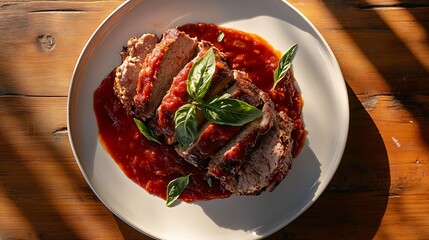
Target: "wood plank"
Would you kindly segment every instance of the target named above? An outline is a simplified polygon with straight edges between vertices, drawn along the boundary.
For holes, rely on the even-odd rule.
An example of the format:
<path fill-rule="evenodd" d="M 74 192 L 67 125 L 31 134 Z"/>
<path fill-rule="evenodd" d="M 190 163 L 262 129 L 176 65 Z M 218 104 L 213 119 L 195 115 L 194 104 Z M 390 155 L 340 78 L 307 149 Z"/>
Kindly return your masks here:
<path fill-rule="evenodd" d="M 2 97 L 0 101 L 0 114 L 2 122 L 0 126 L 0 184 L 0 213 L 0 239 L 120 239 L 122 236 L 114 216 L 98 199 L 84 180 L 73 157 L 68 141 L 66 127 L 66 98 L 13 97 Z"/>
<path fill-rule="evenodd" d="M 270 239 L 285 239 L 292 240 L 315 239 L 425 239 L 428 234 L 429 225 L 426 219 L 427 213 L 415 209 L 410 211 L 406 206 L 415 206 L 416 202 L 420 206 L 425 206 L 428 202 L 428 198 L 421 195 L 410 195 L 403 197 L 387 197 L 381 192 L 335 192 L 327 191 L 322 196 L 306 213 L 284 229 L 273 235 Z M 398 214 L 389 214 L 389 212 L 395 212 Z M 332 206 L 338 206 L 333 209 Z"/>
<path fill-rule="evenodd" d="M 2 97 L 0 101 L 0 115 L 6 116 L 0 128 L 2 143 L 0 147 L 0 157 L 7 164 L 1 165 L 1 172 L 8 173 L 0 178 L 6 194 L 1 197 L 4 206 L 17 205 L 17 209 L 11 212 L 10 208 L 2 209 L 8 217 L 0 220 L 7 228 L 23 231 L 29 236 L 42 232 L 50 236 L 57 237 L 62 235 L 50 235 L 49 228 L 56 227 L 63 233 L 75 231 L 84 234 L 89 234 L 86 228 L 75 223 L 72 219 L 77 217 L 86 221 L 93 221 L 93 228 L 99 228 L 98 234 L 104 234 L 106 227 L 122 230 L 122 236 L 134 237 L 142 235 L 114 217 L 97 199 L 82 178 L 73 158 L 69 149 L 67 135 L 64 130 L 66 98 L 14 97 Z M 369 213 L 374 211 L 368 205 L 388 211 L 396 211 L 406 201 L 413 201 L 415 207 L 424 207 L 427 201 L 424 195 L 419 195 L 421 187 L 429 186 L 428 179 L 423 177 L 427 174 L 428 159 L 422 157 L 417 165 L 409 159 L 403 162 L 401 157 L 388 156 L 388 152 L 398 147 L 393 143 L 386 144 L 377 127 L 356 96 L 351 95 L 352 116 L 349 141 L 343 160 L 337 173 L 326 192 L 316 204 L 298 220 L 274 236 L 274 239 L 285 234 L 292 239 L 314 238 L 317 234 L 328 234 L 337 237 L 332 230 L 327 230 L 326 221 L 320 221 L 320 216 L 326 216 L 326 211 L 323 206 L 334 202 L 341 207 L 338 213 L 330 215 L 331 223 L 335 222 L 339 228 L 345 229 L 348 234 L 356 234 L 357 229 L 367 229 L 356 236 L 365 236 L 377 226 L 367 226 Z M 396 154 L 407 156 L 419 151 L 423 156 L 428 156 L 426 148 L 418 142 L 407 147 L 406 151 L 400 151 Z M 397 126 L 399 122 L 404 124 L 409 114 L 405 111 L 400 111 L 399 117 L 394 119 L 385 116 L 383 126 Z M 353 198 L 367 199 L 370 195 L 376 199 L 352 207 L 359 209 L 360 214 L 354 214 L 350 211 L 351 205 L 342 203 Z M 375 113 L 391 109 L 392 102 L 387 99 L 376 105 L 370 112 Z M 312 233 L 302 234 L 301 225 L 314 224 L 314 220 L 317 222 Z M 41 209 L 31 211 L 31 206 L 35 201 L 41 203 Z M 14 225 L 18 222 L 25 221 L 30 225 L 36 225 L 36 231 L 22 224 Z M 406 212 L 412 217 L 420 218 L 420 213 Z M 412 136 L 420 133 L 416 129 L 406 133 Z M 429 224 L 426 219 L 419 219 L 421 225 Z M 80 235 L 77 237 L 89 238 L 94 235 Z M 369 138 L 373 143 L 369 145 L 364 145 Z M 380 213 L 377 220 L 383 224 Z M 389 199 L 390 194 L 394 195 L 394 201 Z M 78 213 L 66 209 L 78 209 Z M 77 225 L 68 226 L 68 221 Z M 406 176 L 416 176 L 407 179 Z M 400 203 L 396 198 L 402 198 Z M 21 186 L 17 190 L 14 186 Z M 343 223 L 343 219 L 350 219 Z M 394 221 L 388 218 L 387 222 Z M 371 221 L 375 221 L 373 215 Z"/>
<path fill-rule="evenodd" d="M 384 8 L 373 10 L 360 7 L 359 1 L 328 1 L 318 3 L 312 2 L 302 6 L 298 4 L 297 8 L 302 11 L 315 25 L 326 39 L 337 57 L 347 81 L 355 92 L 359 94 L 371 92 L 369 88 L 377 90 L 378 92 L 395 93 L 410 91 L 427 92 L 429 87 L 426 81 L 420 81 L 428 78 L 429 64 L 429 53 L 426 35 L 424 31 L 429 25 L 429 17 L 427 7 L 405 9 L 401 8 Z M 398 28 L 401 35 L 409 36 L 404 43 L 391 26 Z M 381 16 L 380 11 L 389 15 L 388 23 Z M 414 52 L 420 52 L 421 57 L 417 58 Z M 410 18 L 410 14 L 417 17 Z M 383 5 L 380 0 L 378 5 Z M 412 46 L 413 53 L 409 48 Z"/>
<path fill-rule="evenodd" d="M 78 56 L 84 44 L 98 25 L 121 1 L 91 2 L 74 2 L 58 1 L 52 2 L 36 1 L 27 3 L 12 2 L 1 10 L 0 23 L 6 28 L 0 28 L 0 38 L 5 50 L 0 55 L 0 59 L 6 59 L 0 65 L 1 79 L 0 92 L 4 94 L 15 94 L 45 96 L 66 96 L 71 75 Z M 403 34 L 412 36 L 406 44 L 414 46 L 415 51 L 421 51 L 421 58 L 426 59 L 424 63 L 419 62 L 410 52 L 401 40 L 397 38 L 389 27 L 375 12 L 359 8 L 359 2 L 350 1 L 339 6 L 337 1 L 324 3 L 310 0 L 307 4 L 296 3 L 297 8 L 303 11 L 322 33 L 332 47 L 351 86 L 358 93 L 368 92 L 363 86 L 371 86 L 376 85 L 381 91 L 389 93 L 408 90 L 427 91 L 429 86 L 419 79 L 427 78 L 429 51 L 422 51 L 428 48 L 424 38 L 415 34 L 414 27 L 417 22 L 410 22 L 396 9 L 388 10 L 395 24 L 403 30 Z M 412 8 L 407 10 L 417 16 L 423 26 L 427 25 L 429 17 L 425 13 L 424 8 Z M 27 57 L 26 61 L 22 61 L 21 55 L 14 54 L 16 47 Z M 55 44 L 53 49 L 47 51 L 50 41 L 55 38 Z M 48 67 L 59 62 L 63 63 L 55 68 Z M 359 71 L 355 70 L 356 63 L 360 63 Z M 402 57 L 396 58 L 399 53 Z M 42 86 L 39 81 L 45 82 Z M 8 69 L 14 69 L 13 73 Z M 406 64 L 407 70 L 403 68 Z"/>
<path fill-rule="evenodd" d="M 40 96 L 67 96 L 69 84 L 76 61 L 86 42 L 105 17 L 123 1 L 96 1 L 88 2 L 78 1 L 74 2 L 66 1 L 37 1 L 15 2 L 11 1 L 0 5 L 0 46 L 1 50 L 0 55 L 0 95 L 9 94 Z"/>

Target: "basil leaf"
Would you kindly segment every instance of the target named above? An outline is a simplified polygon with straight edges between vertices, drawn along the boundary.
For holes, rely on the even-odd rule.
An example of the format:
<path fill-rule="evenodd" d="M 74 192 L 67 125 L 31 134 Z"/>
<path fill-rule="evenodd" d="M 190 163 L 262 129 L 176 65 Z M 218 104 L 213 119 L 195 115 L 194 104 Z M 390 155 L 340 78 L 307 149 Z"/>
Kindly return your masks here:
<path fill-rule="evenodd" d="M 204 104 L 204 115 L 206 119 L 212 122 L 223 125 L 237 126 L 241 126 L 256 119 L 257 118 L 263 115 L 263 112 L 257 108 L 247 103 L 237 99 L 225 98 L 224 96 L 216 98 L 207 104 Z"/>
<path fill-rule="evenodd" d="M 167 193 L 166 202 L 166 206 L 170 207 L 179 197 L 183 191 L 187 186 L 189 183 L 189 178 L 191 174 L 191 173 L 185 176 L 179 177 L 170 181 L 167 187 Z"/>
<path fill-rule="evenodd" d="M 207 185 L 208 183 L 209 187 L 212 187 L 212 179 L 210 176 L 207 180 Z"/>
<path fill-rule="evenodd" d="M 139 130 L 148 140 L 156 142 L 159 144 L 161 144 L 161 143 L 158 139 L 156 135 L 140 120 L 136 118 L 134 118 L 134 121 L 137 126 Z"/>
<path fill-rule="evenodd" d="M 219 34 L 217 38 L 217 42 L 221 42 L 224 38 L 225 35 L 224 32 L 220 31 L 222 32 L 219 32 Z"/>
<path fill-rule="evenodd" d="M 286 76 L 287 72 L 289 69 L 291 65 L 294 54 L 297 47 L 297 44 L 294 44 L 293 46 L 289 48 L 285 54 L 284 54 L 280 60 L 278 65 L 274 72 L 274 83 L 272 88 L 273 90 L 276 86 L 278 82 L 280 82 L 281 79 Z"/>
<path fill-rule="evenodd" d="M 194 99 L 198 101 L 203 99 L 209 88 L 215 71 L 216 64 L 214 52 L 211 47 L 201 58 L 196 61 L 190 70 L 187 81 L 187 90 L 189 95 Z"/>
<path fill-rule="evenodd" d="M 180 145 L 184 147 L 188 146 L 193 142 L 195 137 L 197 133 L 197 119 L 196 106 L 193 104 L 185 104 L 178 109 L 175 113 L 174 119 L 175 123 L 175 130 L 176 136 Z"/>

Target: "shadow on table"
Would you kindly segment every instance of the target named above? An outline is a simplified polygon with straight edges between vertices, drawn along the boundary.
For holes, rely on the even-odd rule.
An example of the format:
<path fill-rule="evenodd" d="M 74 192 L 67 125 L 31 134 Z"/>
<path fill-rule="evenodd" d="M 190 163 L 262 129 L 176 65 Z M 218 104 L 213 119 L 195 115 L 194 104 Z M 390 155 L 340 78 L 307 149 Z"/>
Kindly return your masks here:
<path fill-rule="evenodd" d="M 429 146 L 429 137 L 427 123 L 429 116 L 429 72 L 427 67 L 428 61 L 416 55 L 416 51 L 425 52 L 424 43 L 414 49 L 412 45 L 404 35 L 416 34 L 412 39 L 417 42 L 426 40 L 419 40 L 418 34 L 426 34 L 429 27 L 429 16 L 428 11 L 429 1 L 400 0 L 395 3 L 387 3 L 374 4 L 374 1 L 363 0 L 355 1 L 340 1 L 324 0 L 323 2 L 326 8 L 340 25 L 340 30 L 345 32 L 352 41 L 353 47 L 357 47 L 364 55 L 366 60 L 375 68 L 375 73 L 381 76 L 384 81 L 377 84 L 387 84 L 383 92 L 376 92 L 372 86 L 361 86 L 369 82 L 364 78 L 372 76 L 365 76 L 361 79 L 348 80 L 351 89 L 362 89 L 361 92 L 355 92 L 363 101 L 376 97 L 387 97 L 392 99 L 395 105 L 408 111 L 412 116 L 415 123 L 421 127 L 420 131 L 422 140 Z M 396 14 L 404 15 L 398 20 L 391 20 Z M 399 29 L 399 26 L 412 26 L 413 31 L 406 28 Z M 390 18 L 385 17 L 389 14 L 381 13 L 390 11 Z M 345 61 L 341 65 L 350 64 Z M 356 65 L 355 70 L 360 71 Z"/>
<path fill-rule="evenodd" d="M 2 123 L 8 126 L 0 125 L 0 197 L 6 196 L 5 204 L 10 204 L 4 209 L 16 211 L 13 216 L 7 216 L 7 220 L 3 217 L 5 221 L 16 221 L 15 233 L 19 233 L 16 229 L 21 229 L 21 235 L 29 239 L 58 239 L 65 235 L 70 237 L 66 239 L 79 239 L 64 213 L 59 208 L 54 198 L 72 198 L 76 196 L 55 196 L 54 193 L 62 193 L 61 188 L 69 188 L 82 180 L 75 174 L 69 161 L 71 159 L 70 152 L 64 152 L 64 141 L 68 141 L 65 133 L 57 135 L 49 132 L 56 122 L 41 119 L 40 112 L 44 107 L 39 99 L 20 95 L 14 92 L 9 92 L 8 82 L 15 81 L 4 67 L 0 66 L 0 112 Z M 65 175 L 66 182 L 59 183 L 51 180 L 57 179 L 60 174 Z M 1 238 L 9 239 L 7 235 L 8 229 L 2 228 Z M 52 114 L 57 114 L 55 107 L 51 106 Z M 2 59 L 0 54 L 0 61 L 8 62 Z M 29 231 L 24 231 L 26 225 Z M 46 172 L 39 171 L 46 168 Z M 81 201 L 87 201 L 83 197 Z M 92 194 L 89 189 L 88 195 Z"/>
<path fill-rule="evenodd" d="M 122 235 L 124 240 L 151 240 L 154 239 L 140 232 L 129 225 L 113 214 L 112 214 L 114 217 L 118 227 Z"/>
<path fill-rule="evenodd" d="M 19 89 L 15 91 L 10 83 L 16 81 L 8 68 L 0 65 L 0 114 L 3 125 L 0 125 L 0 198 L 5 205 L 6 211 L 0 219 L 0 223 L 9 224 L 10 230 L 5 226 L 1 226 L 0 239 L 82 239 L 78 229 L 89 224 L 75 219 L 90 215 L 86 211 L 85 207 L 90 207 L 94 218 L 85 220 L 101 223 L 110 221 L 99 216 L 108 211 L 99 201 L 90 188 L 84 181 L 79 172 L 68 143 L 66 122 L 61 122 L 66 112 L 66 96 L 28 96 L 20 94 Z M 8 62 L 0 55 L 0 61 L 6 63 Z M 83 206 L 73 209 L 76 204 Z M 9 237 L 8 232 L 16 235 Z"/>
<path fill-rule="evenodd" d="M 313 206 L 297 219 L 285 228 L 273 235 L 268 239 L 359 239 L 364 240 L 373 238 L 380 224 L 386 209 L 389 195 L 390 179 L 389 161 L 382 137 L 373 121 L 349 86 L 348 87 L 350 106 L 350 125 L 347 145 L 340 165 L 329 186 Z"/>

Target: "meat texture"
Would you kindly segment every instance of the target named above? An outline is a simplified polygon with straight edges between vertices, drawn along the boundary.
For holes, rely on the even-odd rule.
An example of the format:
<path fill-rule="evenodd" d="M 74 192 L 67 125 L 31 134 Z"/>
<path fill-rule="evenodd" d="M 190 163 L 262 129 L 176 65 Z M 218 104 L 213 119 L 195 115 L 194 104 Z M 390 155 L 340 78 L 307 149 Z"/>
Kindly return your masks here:
<path fill-rule="evenodd" d="M 173 79 L 186 64 L 195 56 L 197 47 L 197 40 L 194 38 L 190 38 L 187 34 L 176 29 L 170 29 L 164 32 L 162 40 L 158 43 L 150 54 L 146 58 L 139 76 L 137 87 L 137 92 L 134 98 L 135 110 L 136 115 L 143 120 L 146 120 L 153 117 L 158 106 L 171 85 Z"/>
<path fill-rule="evenodd" d="M 116 75 L 114 83 L 114 89 L 115 93 L 123 105 L 129 115 L 133 115 L 133 109 L 132 111 L 134 101 L 133 99 L 136 94 L 137 82 L 138 82 L 139 74 L 141 70 L 147 54 L 151 52 L 157 43 L 158 41 L 158 36 L 151 34 L 145 34 L 139 38 L 135 37 L 131 38 L 128 42 L 124 52 L 122 54 L 123 61 L 121 65 L 116 69 Z"/>
<path fill-rule="evenodd" d="M 230 176 L 225 176 L 221 181 L 225 188 L 233 193 L 240 195 L 256 195 L 265 190 L 271 191 L 284 179 L 292 165 L 292 150 L 293 140 L 291 137 L 291 133 L 293 129 L 293 124 L 291 120 L 283 111 L 279 113 L 277 113 L 273 128 L 266 134 L 262 136 L 258 144 L 251 153 L 248 154 L 248 157 L 245 162 L 241 167 L 237 174 Z"/>
<path fill-rule="evenodd" d="M 254 94 L 244 94 L 244 96 L 247 100 L 256 102 L 258 100 L 263 103 L 262 110 L 264 114 L 263 116 L 245 125 L 239 134 L 237 135 L 216 153 L 211 159 L 208 166 L 208 174 L 220 179 L 224 179 L 226 177 L 235 175 L 247 159 L 248 153 L 252 151 L 260 137 L 268 132 L 272 128 L 276 114 L 274 104 L 269 97 L 268 94 L 259 89 L 251 83 L 246 81 L 248 83 L 243 85 L 247 88 L 245 92 L 250 92 Z M 244 75 L 239 76 L 243 77 Z"/>
<path fill-rule="evenodd" d="M 224 91 L 233 80 L 232 72 L 224 61 L 224 55 L 208 41 L 200 41 L 198 45 L 198 53 L 194 59 L 185 65 L 185 66 L 177 75 L 173 80 L 170 88 L 162 100 L 160 105 L 157 110 L 155 118 L 151 121 L 150 125 L 155 134 L 160 135 L 164 135 L 165 139 L 168 144 L 174 144 L 176 141 L 174 119 L 174 114 L 180 107 L 189 102 L 192 101 L 187 92 L 187 78 L 190 70 L 196 61 L 197 61 L 211 48 L 213 48 L 215 53 L 216 65 L 215 73 L 211 83 L 211 87 L 204 98 L 206 99 L 220 92 Z M 199 127 L 203 123 L 204 119 L 201 115 L 198 119 L 200 120 Z"/>

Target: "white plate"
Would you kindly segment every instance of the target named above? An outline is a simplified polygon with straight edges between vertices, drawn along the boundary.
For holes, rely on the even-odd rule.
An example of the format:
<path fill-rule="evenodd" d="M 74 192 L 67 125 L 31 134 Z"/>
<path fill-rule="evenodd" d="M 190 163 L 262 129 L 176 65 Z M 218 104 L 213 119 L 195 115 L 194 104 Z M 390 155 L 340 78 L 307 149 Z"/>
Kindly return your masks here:
<path fill-rule="evenodd" d="M 130 225 L 142 232 L 155 238 L 168 239 L 255 239 L 267 236 L 287 225 L 306 210 L 321 194 L 333 176 L 341 159 L 347 138 L 349 118 L 348 101 L 345 84 L 336 59 L 326 42 L 310 22 L 299 12 L 287 2 L 278 0 L 184 0 L 178 1 L 158 0 L 126 1 L 106 19 L 95 32 L 84 49 L 77 63 L 70 88 L 68 103 L 68 128 L 71 145 L 78 164 L 86 180 L 100 200 L 115 214 Z M 119 51 L 131 36 L 137 36 L 147 32 L 161 34 L 165 29 L 191 22 L 208 22 L 257 34 L 268 40 L 275 48 L 284 52 L 294 43 L 298 43 L 299 48 L 293 62 L 296 79 L 305 102 L 303 114 L 308 136 L 302 152 L 294 162 L 290 173 L 274 192 L 266 192 L 259 196 L 244 197 L 234 196 L 227 199 L 190 203 L 182 203 L 172 208 L 167 208 L 163 200 L 148 193 L 132 181 L 127 178 L 103 148 L 98 140 L 98 130 L 93 109 L 93 93 L 105 75 L 120 63 Z"/>

